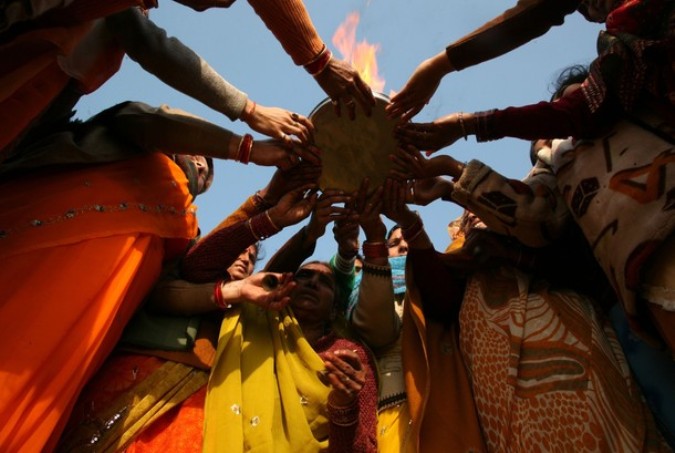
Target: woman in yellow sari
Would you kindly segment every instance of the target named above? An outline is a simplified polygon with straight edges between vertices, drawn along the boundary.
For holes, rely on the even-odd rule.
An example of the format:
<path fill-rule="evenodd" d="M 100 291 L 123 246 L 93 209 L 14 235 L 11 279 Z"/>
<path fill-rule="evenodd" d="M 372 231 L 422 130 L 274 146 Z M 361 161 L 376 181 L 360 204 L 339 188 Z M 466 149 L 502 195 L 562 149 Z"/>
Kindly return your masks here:
<path fill-rule="evenodd" d="M 363 347 L 355 342 L 339 337 L 330 326 L 335 314 L 335 281 L 332 269 L 327 263 L 313 262 L 301 267 L 294 276 L 289 306 L 277 312 L 245 304 L 224 319 L 220 334 L 216 364 L 212 372 L 207 395 L 204 446 L 204 452 L 268 451 L 273 452 L 376 452 L 376 415 L 377 393 L 372 363 Z"/>

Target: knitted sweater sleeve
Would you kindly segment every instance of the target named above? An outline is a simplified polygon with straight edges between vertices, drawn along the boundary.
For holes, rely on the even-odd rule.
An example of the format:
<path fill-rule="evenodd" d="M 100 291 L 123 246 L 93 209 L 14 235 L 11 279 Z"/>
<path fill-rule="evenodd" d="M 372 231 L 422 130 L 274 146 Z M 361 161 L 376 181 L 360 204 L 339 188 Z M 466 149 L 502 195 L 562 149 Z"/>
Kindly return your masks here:
<path fill-rule="evenodd" d="M 248 0 L 251 6 L 280 43 L 288 55 L 290 55 L 296 65 L 303 65 L 308 63 L 318 55 L 323 48 L 324 44 L 317 32 L 307 11 L 302 0 Z"/>
<path fill-rule="evenodd" d="M 399 338 L 401 330 L 401 321 L 395 309 L 395 298 L 390 264 L 384 266 L 374 265 L 365 260 L 362 271 L 362 278 L 359 288 L 358 300 L 353 310 L 350 321 L 353 328 L 371 349 L 378 349 L 391 344 Z"/>
<path fill-rule="evenodd" d="M 227 269 L 236 259 L 242 251 L 263 237 L 268 237 L 278 232 L 276 228 L 265 214 L 261 213 L 248 220 L 239 222 L 213 231 L 199 241 L 188 251 L 181 264 L 181 274 L 185 280 L 197 283 L 212 282 L 227 276 Z"/>
<path fill-rule="evenodd" d="M 106 18 L 106 25 L 122 46 L 129 57 L 138 63 L 147 71 L 151 73 L 168 85 L 234 120 L 239 118 L 246 104 L 248 96 L 228 82 L 211 66 L 197 54 L 176 38 L 167 36 L 166 31 L 157 26 L 136 8 L 131 8 L 123 12 Z"/>

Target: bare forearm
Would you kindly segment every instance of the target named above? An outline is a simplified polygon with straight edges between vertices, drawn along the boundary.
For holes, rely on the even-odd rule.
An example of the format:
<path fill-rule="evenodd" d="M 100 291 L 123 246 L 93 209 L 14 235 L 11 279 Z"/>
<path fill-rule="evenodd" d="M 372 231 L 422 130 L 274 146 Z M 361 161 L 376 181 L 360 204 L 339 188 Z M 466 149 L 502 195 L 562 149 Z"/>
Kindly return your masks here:
<path fill-rule="evenodd" d="M 579 4 L 579 0 L 520 0 L 517 5 L 482 26 L 473 32 L 450 45 L 446 49 L 447 58 L 454 69 L 459 70 L 487 61 L 507 53 L 544 34 L 553 26 L 562 24 L 566 15 L 574 12 Z"/>

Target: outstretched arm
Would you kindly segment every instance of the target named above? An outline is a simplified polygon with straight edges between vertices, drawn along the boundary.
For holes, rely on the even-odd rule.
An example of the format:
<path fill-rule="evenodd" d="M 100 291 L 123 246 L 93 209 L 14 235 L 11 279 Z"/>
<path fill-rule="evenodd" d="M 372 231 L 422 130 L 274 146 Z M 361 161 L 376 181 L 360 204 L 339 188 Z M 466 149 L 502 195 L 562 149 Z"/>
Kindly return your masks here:
<path fill-rule="evenodd" d="M 170 86 L 234 120 L 240 117 L 246 104 L 247 95 L 223 79 L 206 61 L 176 38 L 167 36 L 166 32 L 151 21 L 137 8 L 132 8 L 106 18 L 106 24 L 128 55 L 145 69 Z"/>
<path fill-rule="evenodd" d="M 408 120 L 418 113 L 431 98 L 445 75 L 492 59 L 504 54 L 546 33 L 552 26 L 562 24 L 566 15 L 578 8 L 579 0 L 519 0 L 516 6 L 450 45 L 443 51 L 424 61 L 417 67 L 402 89 L 391 99 L 391 103 L 387 108 L 388 114 L 393 117 L 401 116 L 404 120 Z"/>
<path fill-rule="evenodd" d="M 487 61 L 507 53 L 544 34 L 552 27 L 563 23 L 565 16 L 575 11 L 579 5 L 580 0 L 519 0 L 517 5 L 447 47 L 445 53 L 452 67 L 456 71 Z"/>
<path fill-rule="evenodd" d="M 330 56 L 329 52 L 314 26 L 302 0 L 248 0 L 251 5 L 293 60 L 295 64 L 304 66 L 328 96 L 333 99 L 336 110 L 339 114 L 343 104 L 351 118 L 354 118 L 356 102 L 358 103 L 366 114 L 370 115 L 375 104 L 375 100 L 370 88 L 361 78 L 357 71 L 348 63 Z"/>

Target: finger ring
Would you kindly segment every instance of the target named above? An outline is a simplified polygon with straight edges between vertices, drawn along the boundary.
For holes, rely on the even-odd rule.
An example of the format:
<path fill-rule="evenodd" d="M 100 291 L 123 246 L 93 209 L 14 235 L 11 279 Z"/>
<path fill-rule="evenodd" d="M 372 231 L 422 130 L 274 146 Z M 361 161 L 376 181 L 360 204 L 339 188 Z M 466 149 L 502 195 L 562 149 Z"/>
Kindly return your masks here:
<path fill-rule="evenodd" d="M 344 383 L 346 383 L 350 381 L 350 378 L 348 376 L 344 375 L 340 377 L 340 380 Z"/>
<path fill-rule="evenodd" d="M 299 115 L 297 113 L 293 113 L 292 112 L 291 117 L 293 120 L 293 121 L 297 122 L 299 119 Z"/>
<path fill-rule="evenodd" d="M 262 283 L 262 287 L 267 291 L 271 291 L 275 289 L 279 286 L 279 278 L 274 275 L 268 274 L 263 278 Z"/>
<path fill-rule="evenodd" d="M 280 136 L 280 139 L 285 141 L 287 137 L 287 135 L 286 134 L 282 132 Z"/>
<path fill-rule="evenodd" d="M 349 100 L 344 103 L 349 107 L 353 107 L 355 105 L 355 101 L 352 99 Z"/>
<path fill-rule="evenodd" d="M 339 103 L 339 101 L 335 99 L 331 99 L 331 103 L 335 106 L 337 106 Z"/>

